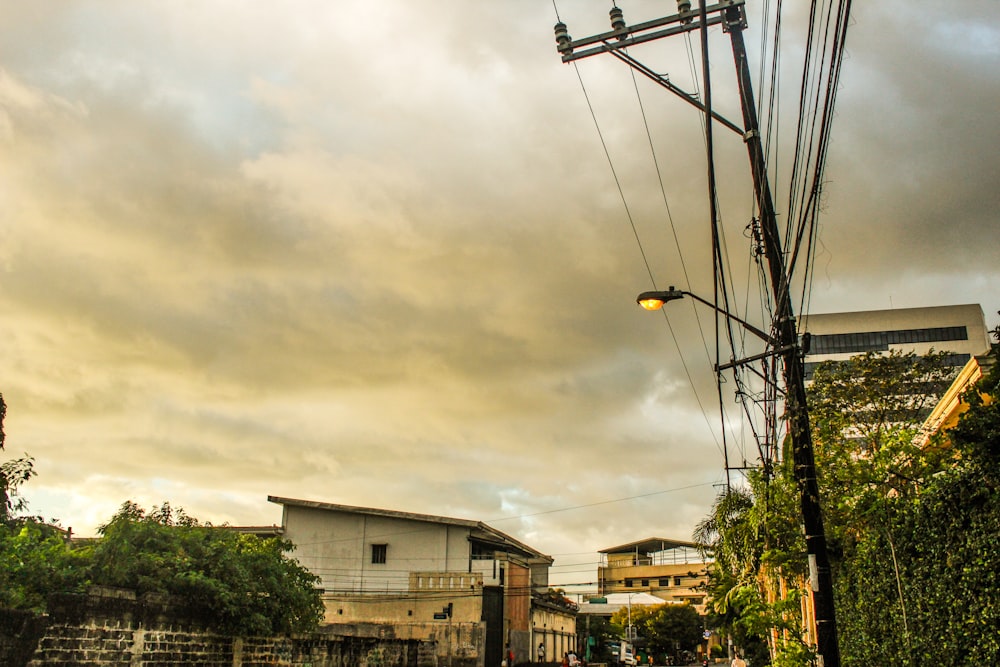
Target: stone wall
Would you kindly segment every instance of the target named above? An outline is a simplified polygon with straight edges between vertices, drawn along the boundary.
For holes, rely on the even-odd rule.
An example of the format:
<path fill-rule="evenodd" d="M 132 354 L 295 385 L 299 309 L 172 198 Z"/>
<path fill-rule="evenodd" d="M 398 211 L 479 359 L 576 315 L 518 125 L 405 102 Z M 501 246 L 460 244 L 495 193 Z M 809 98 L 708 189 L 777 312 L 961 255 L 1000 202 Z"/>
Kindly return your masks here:
<path fill-rule="evenodd" d="M 44 621 L 30 612 L 0 609 L 0 665 L 6 666 L 10 665 L 15 666 L 24 665 L 31 659 L 33 651 L 45 628 Z"/>
<path fill-rule="evenodd" d="M 342 634 L 320 633 L 306 636 L 250 638 L 222 636 L 206 631 L 204 620 L 184 613 L 182 608 L 161 599 L 136 600 L 128 591 L 100 591 L 88 596 L 59 595 L 51 599 L 49 614 L 42 616 L 0 609 L 0 665 L 14 667 L 173 667 L 183 665 L 214 667 L 462 667 L 441 665 L 434 643 L 394 638 L 346 636 Z"/>

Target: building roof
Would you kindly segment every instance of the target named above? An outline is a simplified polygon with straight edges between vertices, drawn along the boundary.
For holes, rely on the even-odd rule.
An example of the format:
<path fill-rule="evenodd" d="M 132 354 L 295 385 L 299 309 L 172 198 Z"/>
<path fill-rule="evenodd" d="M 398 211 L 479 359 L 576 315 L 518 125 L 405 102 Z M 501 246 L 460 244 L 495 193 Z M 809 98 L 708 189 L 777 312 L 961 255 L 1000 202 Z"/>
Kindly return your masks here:
<path fill-rule="evenodd" d="M 630 606 L 657 606 L 667 604 L 680 604 L 675 601 L 668 601 L 646 592 L 639 592 L 635 593 L 613 593 L 594 599 L 603 599 L 607 602 L 585 602 L 580 604 L 578 613 L 584 615 L 610 616 L 620 609 Z"/>
<path fill-rule="evenodd" d="M 479 521 L 375 508 L 371 508 L 273 496 L 268 496 L 268 501 L 285 506 L 297 507 L 353 514 L 357 514 L 463 527 L 470 529 L 471 535 L 477 539 L 500 546 L 512 548 L 531 558 L 536 558 L 551 564 L 554 558 L 538 551 L 514 538 Z"/>
<path fill-rule="evenodd" d="M 263 526 L 237 526 L 225 525 L 218 527 L 228 530 L 239 533 L 256 535 L 263 538 L 279 536 L 283 534 L 283 527 L 277 525 Z"/>
<path fill-rule="evenodd" d="M 599 553 L 607 554 L 618 553 L 637 553 L 648 554 L 675 549 L 697 548 L 697 543 L 658 537 L 650 537 L 638 541 L 614 547 L 599 550 Z"/>

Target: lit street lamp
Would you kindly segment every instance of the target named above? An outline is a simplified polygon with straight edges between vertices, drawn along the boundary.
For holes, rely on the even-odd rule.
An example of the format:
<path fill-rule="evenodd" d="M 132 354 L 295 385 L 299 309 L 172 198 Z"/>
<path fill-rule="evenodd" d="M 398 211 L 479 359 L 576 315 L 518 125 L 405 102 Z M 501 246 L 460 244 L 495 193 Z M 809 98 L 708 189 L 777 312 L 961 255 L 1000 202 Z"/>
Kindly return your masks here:
<path fill-rule="evenodd" d="M 775 347 L 779 347 L 778 341 L 760 329 L 697 295 L 686 290 L 678 290 L 673 285 L 667 290 L 647 291 L 640 294 L 635 301 L 646 310 L 659 310 L 667 302 L 681 299 L 687 296 L 709 307 L 728 318 L 738 323 L 747 330 L 771 345 Z"/>

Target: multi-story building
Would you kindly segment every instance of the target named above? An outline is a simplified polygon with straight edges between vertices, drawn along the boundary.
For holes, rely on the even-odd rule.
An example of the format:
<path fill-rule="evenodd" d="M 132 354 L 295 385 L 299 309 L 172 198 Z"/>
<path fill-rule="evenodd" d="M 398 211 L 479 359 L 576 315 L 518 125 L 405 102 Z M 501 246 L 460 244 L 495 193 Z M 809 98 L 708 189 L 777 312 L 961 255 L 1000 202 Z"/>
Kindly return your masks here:
<path fill-rule="evenodd" d="M 533 659 L 532 592 L 548 590 L 548 571 L 553 559 L 482 522 L 405 512 L 276 497 L 267 498 L 283 507 L 281 533 L 296 546 L 294 558 L 322 580 L 325 622 L 343 634 L 420 639 L 435 646 L 437 664 L 467 667 L 499 667 L 502 659 L 513 652 L 515 663 Z M 564 640 L 569 647 L 575 645 L 575 636 Z"/>
<path fill-rule="evenodd" d="M 804 360 L 806 377 L 810 377 L 815 366 L 824 361 L 841 361 L 866 352 L 885 352 L 896 350 L 924 355 L 932 350 L 950 353 L 946 361 L 958 371 L 974 356 L 985 355 L 991 348 L 982 308 L 977 304 L 803 315 L 800 319 L 799 330 L 808 335 L 807 352 Z"/>
<path fill-rule="evenodd" d="M 656 537 L 652 537 L 639 541 L 601 550 L 602 562 L 598 569 L 598 581 L 599 595 L 646 592 L 666 602 L 685 602 L 693 604 L 700 614 L 705 614 L 705 607 L 707 574 L 706 565 L 698 552 L 695 543 Z"/>

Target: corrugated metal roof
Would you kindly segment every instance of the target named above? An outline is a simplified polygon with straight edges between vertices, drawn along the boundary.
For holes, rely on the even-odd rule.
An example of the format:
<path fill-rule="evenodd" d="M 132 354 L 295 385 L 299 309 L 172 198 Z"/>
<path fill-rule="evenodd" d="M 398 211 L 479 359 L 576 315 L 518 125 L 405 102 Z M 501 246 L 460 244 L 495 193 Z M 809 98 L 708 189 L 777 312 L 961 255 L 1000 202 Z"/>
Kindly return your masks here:
<path fill-rule="evenodd" d="M 637 553 L 648 554 L 680 548 L 697 548 L 697 544 L 693 542 L 657 537 L 650 537 L 638 541 L 618 546 L 600 550 L 599 553 L 609 554 L 616 553 Z"/>

